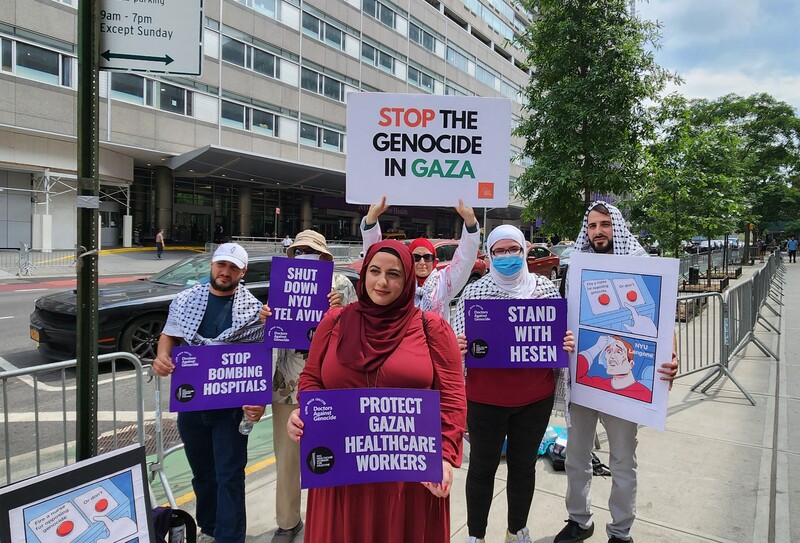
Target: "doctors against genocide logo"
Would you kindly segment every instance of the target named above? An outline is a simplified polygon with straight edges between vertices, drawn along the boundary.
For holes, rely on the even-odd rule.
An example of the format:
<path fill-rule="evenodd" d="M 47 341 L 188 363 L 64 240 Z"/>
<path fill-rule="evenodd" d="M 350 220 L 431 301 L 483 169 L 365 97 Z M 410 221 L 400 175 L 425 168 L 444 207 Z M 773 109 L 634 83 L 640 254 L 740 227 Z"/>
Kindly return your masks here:
<path fill-rule="evenodd" d="M 483 358 L 488 354 L 489 347 L 487 342 L 482 339 L 476 339 L 470 343 L 470 353 L 473 357 L 478 359 Z"/>
<path fill-rule="evenodd" d="M 267 332 L 267 336 L 272 338 L 275 342 L 289 342 L 288 334 L 282 327 L 278 326 L 272 326 Z"/>
<path fill-rule="evenodd" d="M 467 315 L 471 318 L 473 322 L 490 322 L 491 320 L 490 316 L 488 311 L 484 309 L 481 305 L 477 304 L 471 304 L 467 309 Z"/>
<path fill-rule="evenodd" d="M 335 421 L 337 418 L 333 411 L 333 406 L 328 406 L 323 399 L 314 397 L 307 402 L 305 407 L 304 416 L 311 417 L 313 421 L 317 422 L 330 421 Z"/>
<path fill-rule="evenodd" d="M 324 474 L 331 470 L 334 465 L 334 454 L 328 447 L 320 446 L 311 450 L 308 455 L 306 461 L 308 467 L 311 472 L 315 474 Z"/>
<path fill-rule="evenodd" d="M 176 364 L 182 367 L 194 367 L 198 366 L 197 357 L 186 351 L 182 351 L 174 357 Z"/>
<path fill-rule="evenodd" d="M 490 199 L 494 198 L 494 183 L 490 182 L 478 182 L 478 199 Z"/>
<path fill-rule="evenodd" d="M 193 386 L 189 384 L 179 385 L 175 391 L 175 397 L 177 401 L 184 403 L 191 401 L 195 396 L 195 390 Z"/>

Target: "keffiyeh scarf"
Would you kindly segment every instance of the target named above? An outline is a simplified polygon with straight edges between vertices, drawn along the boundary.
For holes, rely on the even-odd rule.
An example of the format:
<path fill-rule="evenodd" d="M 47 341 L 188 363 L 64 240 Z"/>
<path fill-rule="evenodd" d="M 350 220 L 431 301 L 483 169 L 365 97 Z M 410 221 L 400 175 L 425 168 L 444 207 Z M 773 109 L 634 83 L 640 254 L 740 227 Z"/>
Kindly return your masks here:
<path fill-rule="evenodd" d="M 235 290 L 232 308 L 232 326 L 215 338 L 204 338 L 197 333 L 204 316 L 208 302 L 210 287 L 209 283 L 195 286 L 180 293 L 171 304 L 170 311 L 182 333 L 181 337 L 190 345 L 195 346 L 216 343 L 237 343 L 255 342 L 263 340 L 264 328 L 258 317 L 258 313 L 262 306 L 261 302 L 246 289 L 243 285 L 239 284 Z"/>
<path fill-rule="evenodd" d="M 630 231 L 625 224 L 624 218 L 618 208 L 605 202 L 599 201 L 595 201 L 590 204 L 584 216 L 581 230 L 576 239 L 574 250 L 584 252 L 594 252 L 589 244 L 588 229 L 588 218 L 589 214 L 596 206 L 601 205 L 605 206 L 608 210 L 611 216 L 613 234 L 612 235 L 613 254 L 618 255 L 641 256 L 647 255 L 647 253 Z"/>

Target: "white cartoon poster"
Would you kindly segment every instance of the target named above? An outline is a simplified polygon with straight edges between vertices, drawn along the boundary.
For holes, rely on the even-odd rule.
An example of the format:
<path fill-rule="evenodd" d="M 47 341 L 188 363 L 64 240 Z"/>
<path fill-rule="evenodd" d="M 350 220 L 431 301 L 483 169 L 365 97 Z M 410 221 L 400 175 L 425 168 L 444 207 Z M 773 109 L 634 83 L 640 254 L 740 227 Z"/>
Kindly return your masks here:
<path fill-rule="evenodd" d="M 151 528 L 149 495 L 147 490 L 144 448 L 132 446 L 68 466 L 0 489 L 0 540 L 28 543 L 143 543 L 151 541 Z"/>
<path fill-rule="evenodd" d="M 669 383 L 660 379 L 656 369 L 672 359 L 679 262 L 675 259 L 621 256 L 589 253 L 572 253 L 568 275 L 568 327 L 575 333 L 576 349 L 570 358 L 571 402 L 660 430 L 665 430 Z"/>

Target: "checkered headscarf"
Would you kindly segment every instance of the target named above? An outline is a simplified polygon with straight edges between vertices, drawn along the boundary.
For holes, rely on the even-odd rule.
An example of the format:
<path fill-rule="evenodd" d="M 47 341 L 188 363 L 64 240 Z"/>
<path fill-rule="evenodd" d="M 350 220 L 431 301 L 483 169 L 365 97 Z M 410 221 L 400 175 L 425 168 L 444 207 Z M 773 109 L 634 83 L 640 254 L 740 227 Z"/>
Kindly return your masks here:
<path fill-rule="evenodd" d="M 610 214 L 612 223 L 612 245 L 614 255 L 646 256 L 647 253 L 626 226 L 624 218 L 618 208 L 608 203 L 601 201 L 595 201 L 590 204 L 584 216 L 581 230 L 576 239 L 575 244 L 575 250 L 582 252 L 594 252 L 589 244 L 588 229 L 588 215 L 597 205 L 602 205 L 607 208 Z"/>

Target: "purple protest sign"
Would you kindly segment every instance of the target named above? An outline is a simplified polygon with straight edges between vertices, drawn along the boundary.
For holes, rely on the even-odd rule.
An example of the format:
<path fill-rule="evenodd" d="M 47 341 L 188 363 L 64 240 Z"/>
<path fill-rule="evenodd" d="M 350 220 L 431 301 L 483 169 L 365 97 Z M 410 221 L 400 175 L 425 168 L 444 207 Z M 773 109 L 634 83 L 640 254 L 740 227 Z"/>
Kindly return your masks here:
<path fill-rule="evenodd" d="M 266 322 L 264 342 L 268 347 L 308 350 L 314 333 L 325 312 L 330 308 L 327 296 L 331 290 L 333 275 L 333 263 L 329 261 L 318 261 L 293 258 L 273 258 L 271 267 L 270 278 L 269 305 L 273 315 Z"/>
<path fill-rule="evenodd" d="M 172 352 L 172 360 L 175 367 L 171 377 L 171 393 L 170 412 L 193 411 L 237 407 L 245 405 L 265 405 L 271 402 L 272 351 L 260 343 L 248 343 L 182 347 L 175 347 Z"/>
<path fill-rule="evenodd" d="M 465 333 L 468 341 L 468 349 L 465 364 L 467 368 L 559 368 L 568 366 L 568 353 L 563 350 L 563 339 L 566 333 L 567 307 L 565 299 L 510 300 L 464 300 Z"/>
<path fill-rule="evenodd" d="M 300 393 L 300 413 L 304 425 L 301 443 L 301 488 L 314 488 L 380 482 L 442 482 L 441 426 L 439 392 L 434 390 L 375 388 L 309 391 Z"/>

